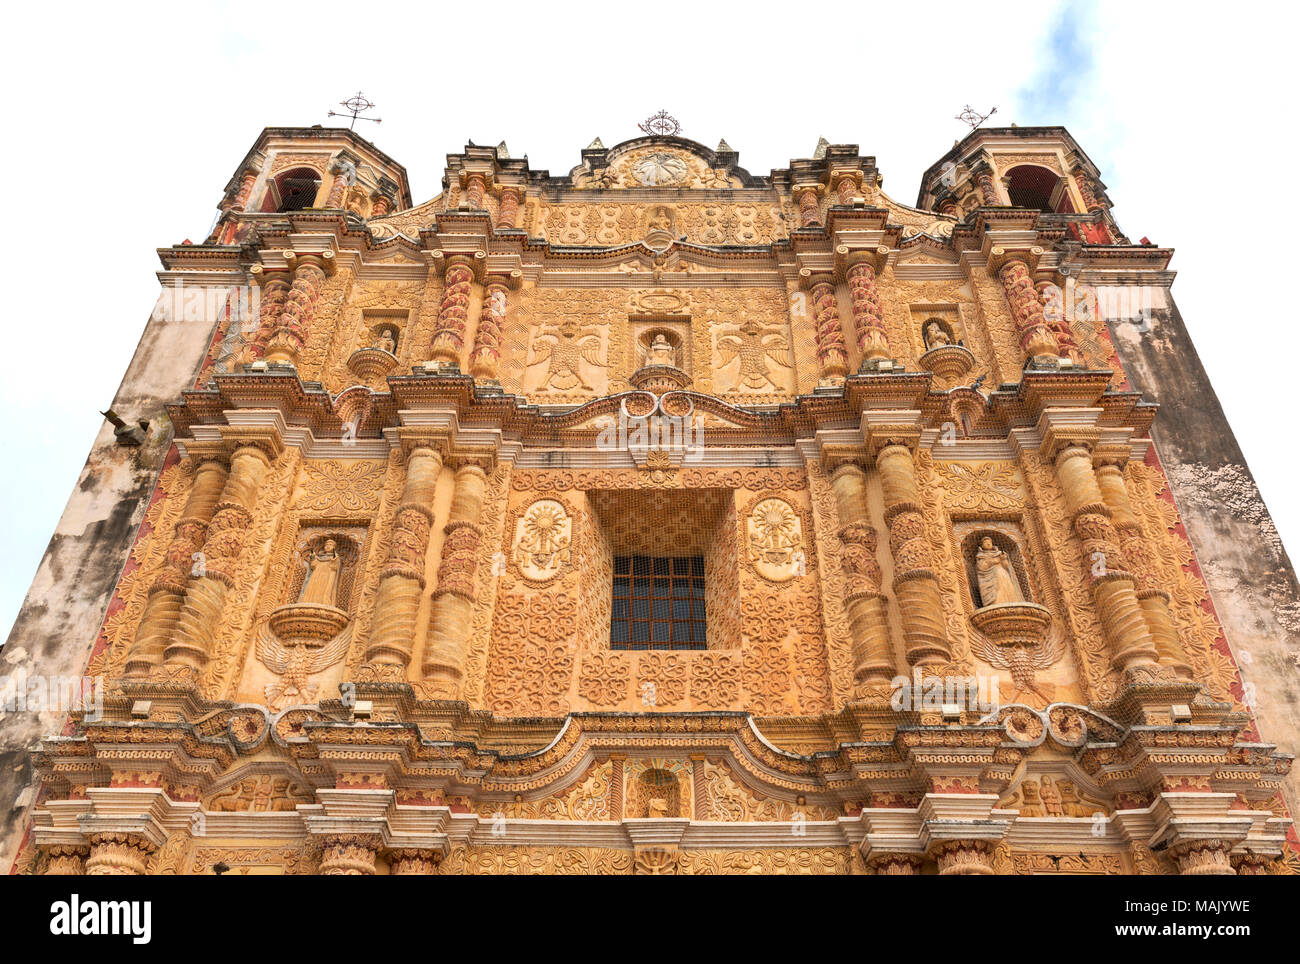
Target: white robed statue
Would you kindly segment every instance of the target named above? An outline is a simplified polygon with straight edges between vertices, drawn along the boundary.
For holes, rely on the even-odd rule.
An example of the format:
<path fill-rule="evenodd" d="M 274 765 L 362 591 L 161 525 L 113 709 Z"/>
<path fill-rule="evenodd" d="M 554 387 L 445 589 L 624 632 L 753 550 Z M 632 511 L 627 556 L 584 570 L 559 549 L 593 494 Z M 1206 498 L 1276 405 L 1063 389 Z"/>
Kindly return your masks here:
<path fill-rule="evenodd" d="M 310 555 L 308 562 L 309 570 L 299 597 L 299 602 L 335 607 L 340 564 L 336 541 L 332 539 L 327 539 L 322 549 Z"/>
<path fill-rule="evenodd" d="M 986 536 L 981 539 L 980 548 L 976 555 L 976 565 L 981 602 L 983 606 L 988 606 L 1006 603 L 1023 602 L 1023 595 L 1009 556 L 1002 550 L 996 547 L 990 537 Z"/>

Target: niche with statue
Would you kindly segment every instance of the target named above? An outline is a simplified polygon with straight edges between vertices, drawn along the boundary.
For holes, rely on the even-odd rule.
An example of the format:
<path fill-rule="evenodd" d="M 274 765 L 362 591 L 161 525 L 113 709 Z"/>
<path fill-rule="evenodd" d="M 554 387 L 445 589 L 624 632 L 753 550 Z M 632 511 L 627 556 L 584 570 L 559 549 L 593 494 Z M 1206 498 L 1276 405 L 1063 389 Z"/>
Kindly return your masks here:
<path fill-rule="evenodd" d="M 383 315 L 376 317 L 365 317 L 360 346 L 348 359 L 348 368 L 363 384 L 373 387 L 380 387 L 383 381 L 398 365 L 397 351 L 401 332 L 400 321 L 395 317 Z"/>
<path fill-rule="evenodd" d="M 635 349 L 637 356 L 637 368 L 628 379 L 635 388 L 661 394 L 668 391 L 685 389 L 692 383 L 688 370 L 689 323 L 675 323 L 661 322 L 635 325 Z"/>
<path fill-rule="evenodd" d="M 975 359 L 971 352 L 964 346 L 959 325 L 954 316 L 947 314 L 931 313 L 920 316 L 919 327 L 923 351 L 918 360 L 919 366 L 935 374 L 941 388 L 950 388 L 960 384 L 960 380 L 974 367 Z"/>
<path fill-rule="evenodd" d="M 1034 601 L 1020 540 L 1007 524 L 972 528 L 962 537 L 961 548 L 971 599 L 975 607 L 971 620 L 977 629 L 997 645 L 1038 645 L 1052 622 L 1050 610 Z"/>
<path fill-rule="evenodd" d="M 366 528 L 313 526 L 300 529 L 293 554 L 283 603 L 275 608 L 257 631 L 256 656 L 278 679 L 265 687 L 269 707 L 275 712 L 289 705 L 311 703 L 315 698 L 317 688 L 309 679 L 342 659 L 350 643 L 353 627 L 352 613 L 355 578 Z"/>

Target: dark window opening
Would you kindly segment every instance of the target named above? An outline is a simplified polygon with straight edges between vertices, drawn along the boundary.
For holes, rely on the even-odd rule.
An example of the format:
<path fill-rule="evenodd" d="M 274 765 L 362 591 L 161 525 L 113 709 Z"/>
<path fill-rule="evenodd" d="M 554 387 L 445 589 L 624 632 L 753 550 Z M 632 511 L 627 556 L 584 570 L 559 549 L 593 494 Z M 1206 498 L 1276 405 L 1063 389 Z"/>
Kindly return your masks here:
<path fill-rule="evenodd" d="M 1067 191 L 1062 190 L 1060 198 L 1054 206 L 1053 199 L 1061 180 L 1055 173 L 1045 168 L 1032 165 L 1020 165 L 1007 173 L 1007 186 L 1010 203 L 1014 206 L 1036 209 L 1044 213 L 1074 213 Z"/>
<path fill-rule="evenodd" d="M 289 212 L 305 210 L 314 206 L 321 184 L 321 177 L 312 169 L 294 169 L 279 176 L 276 180 L 279 198 L 278 212 Z"/>
<path fill-rule="evenodd" d="M 611 648 L 619 650 L 678 649 L 706 649 L 704 556 L 679 557 L 615 556 L 612 597 Z"/>

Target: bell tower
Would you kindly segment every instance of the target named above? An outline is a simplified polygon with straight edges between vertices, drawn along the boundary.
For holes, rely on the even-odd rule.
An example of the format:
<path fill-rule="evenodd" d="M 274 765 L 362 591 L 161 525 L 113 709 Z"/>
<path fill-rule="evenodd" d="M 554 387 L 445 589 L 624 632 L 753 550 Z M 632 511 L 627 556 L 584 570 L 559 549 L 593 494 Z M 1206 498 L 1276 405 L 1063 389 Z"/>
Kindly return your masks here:
<path fill-rule="evenodd" d="M 249 216 L 315 211 L 342 212 L 365 221 L 411 207 L 411 196 L 405 168 L 352 130 L 316 126 L 308 128 L 266 128 L 233 174 L 219 205 L 221 215 L 209 241 L 222 244 L 240 243 L 248 234 L 252 223 Z"/>
<path fill-rule="evenodd" d="M 1111 203 L 1096 167 L 1063 127 L 978 128 L 963 139 L 925 173 L 916 206 L 960 219 L 980 207 L 1024 207 L 1061 221 L 1071 239 L 1092 244 L 1128 243 L 1111 215 Z"/>

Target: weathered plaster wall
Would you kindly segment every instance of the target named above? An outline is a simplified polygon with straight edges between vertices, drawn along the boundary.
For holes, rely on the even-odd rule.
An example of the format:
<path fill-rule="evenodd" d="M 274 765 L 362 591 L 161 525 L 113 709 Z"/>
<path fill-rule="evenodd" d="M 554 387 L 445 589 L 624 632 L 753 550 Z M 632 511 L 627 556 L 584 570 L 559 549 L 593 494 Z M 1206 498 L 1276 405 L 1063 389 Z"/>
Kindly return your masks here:
<path fill-rule="evenodd" d="M 192 385 L 213 336 L 213 321 L 167 321 L 155 314 L 148 323 L 111 406 L 129 423 L 143 418 L 151 422 L 147 441 L 139 447 L 117 445 L 111 425 L 106 422 L 97 436 L 5 645 L 0 650 L 0 676 L 13 676 L 24 669 L 28 675 L 77 677 L 82 673 L 168 451 L 173 433 L 162 407 Z M 41 739 L 62 729 L 65 713 L 0 712 L 0 866 L 11 866 L 36 792 L 23 793 L 32 782 L 31 756 Z"/>
<path fill-rule="evenodd" d="M 1126 372 L 1134 387 L 1161 405 L 1152 435 L 1227 638 L 1246 684 L 1254 684 L 1255 707 L 1262 737 L 1290 754 L 1300 752 L 1300 589 L 1289 559 L 1168 289 L 1153 288 L 1150 322 L 1110 321 L 1111 333 Z M 1300 799 L 1300 773 L 1293 771 L 1286 789 L 1292 813 Z"/>

